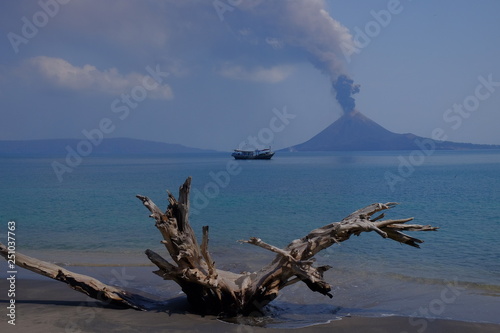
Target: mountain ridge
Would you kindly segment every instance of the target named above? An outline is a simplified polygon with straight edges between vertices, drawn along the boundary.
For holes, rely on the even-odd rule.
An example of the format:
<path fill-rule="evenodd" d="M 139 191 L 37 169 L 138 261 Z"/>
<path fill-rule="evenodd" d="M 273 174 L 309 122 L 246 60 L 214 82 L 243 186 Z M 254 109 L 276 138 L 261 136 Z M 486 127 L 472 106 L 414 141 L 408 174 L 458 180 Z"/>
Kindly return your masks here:
<path fill-rule="evenodd" d="M 128 155 L 182 153 L 189 153 L 212 152 L 214 150 L 207 150 L 189 147 L 183 145 L 166 143 L 139 139 L 125 138 L 107 138 L 95 143 L 85 139 L 63 139 L 14 140 L 0 140 L 0 155 L 41 155 L 64 156 L 68 153 L 68 149 L 77 151 L 80 144 L 80 149 L 86 149 L 97 155 Z"/>

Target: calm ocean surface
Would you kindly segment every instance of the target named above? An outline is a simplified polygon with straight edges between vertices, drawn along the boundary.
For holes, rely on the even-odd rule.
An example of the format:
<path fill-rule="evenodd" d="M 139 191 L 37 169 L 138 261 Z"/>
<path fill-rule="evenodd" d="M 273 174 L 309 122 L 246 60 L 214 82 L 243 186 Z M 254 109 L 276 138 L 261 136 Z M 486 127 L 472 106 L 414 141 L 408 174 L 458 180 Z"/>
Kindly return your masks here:
<path fill-rule="evenodd" d="M 270 161 L 238 161 L 238 175 L 223 176 L 229 163 L 236 163 L 225 153 L 182 155 L 169 155 L 161 157 L 89 157 L 59 182 L 51 167 L 52 158 L 24 158 L 0 157 L 0 237 L 5 242 L 7 221 L 16 221 L 17 251 L 42 258 L 74 265 L 139 265 L 149 263 L 143 252 L 147 247 L 165 253 L 159 241 L 161 237 L 147 211 L 134 195 L 141 194 L 151 197 L 161 209 L 167 208 L 166 189 L 175 194 L 187 176 L 193 176 L 191 225 L 200 233 L 203 225 L 210 225 L 210 248 L 219 267 L 229 269 L 255 269 L 273 256 L 262 249 L 236 242 L 254 236 L 274 245 L 283 246 L 313 229 L 341 219 L 355 210 L 375 202 L 400 202 L 398 206 L 387 213 L 386 218 L 416 217 L 414 223 L 440 226 L 438 232 L 408 232 L 425 241 L 419 249 L 406 246 L 368 232 L 318 254 L 318 263 L 334 266 L 325 276 L 334 287 L 335 305 L 327 305 L 327 315 L 354 313 L 381 315 L 393 314 L 414 315 L 423 306 L 431 307 L 431 316 L 470 320 L 499 322 L 500 302 L 500 151 L 475 151 L 471 152 L 436 152 L 411 169 L 401 166 L 401 157 L 407 160 L 411 152 L 279 153 Z M 308 310 L 292 308 L 294 303 L 331 304 L 328 298 L 311 294 L 305 288 L 295 292 L 285 295 L 277 303 L 283 313 L 306 311 L 318 314 L 313 304 Z M 467 317 L 475 303 L 488 305 L 489 313 Z M 387 172 L 401 177 L 391 189 L 385 176 Z M 443 298 L 451 282 L 456 287 Z"/>

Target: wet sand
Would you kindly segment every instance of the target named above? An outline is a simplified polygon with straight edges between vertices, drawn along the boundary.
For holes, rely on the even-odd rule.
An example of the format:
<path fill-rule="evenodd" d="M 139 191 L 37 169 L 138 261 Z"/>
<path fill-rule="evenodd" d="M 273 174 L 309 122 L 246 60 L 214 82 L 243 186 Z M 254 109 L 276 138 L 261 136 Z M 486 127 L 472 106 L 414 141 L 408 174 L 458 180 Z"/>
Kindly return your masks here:
<path fill-rule="evenodd" d="M 163 312 L 145 312 L 128 309 L 120 309 L 109 307 L 72 290 L 65 284 L 47 279 L 22 279 L 17 281 L 16 294 L 16 326 L 8 324 L 7 309 L 8 301 L 6 293 L 2 292 L 0 301 L 3 314 L 0 324 L 0 332 L 125 332 L 240 332 L 247 333 L 297 331 L 297 329 L 278 329 L 232 324 L 223 322 L 212 316 L 200 316 L 189 312 L 188 304 L 182 296 L 175 297 Z M 387 317 L 367 317 L 351 316 L 325 323 L 298 329 L 301 332 L 409 332 L 496 332 L 500 332 L 500 325 L 494 324 L 476 323 L 447 320 L 434 320 L 391 316 Z M 6 279 L 0 281 L 0 290 L 5 291 L 7 287 Z"/>

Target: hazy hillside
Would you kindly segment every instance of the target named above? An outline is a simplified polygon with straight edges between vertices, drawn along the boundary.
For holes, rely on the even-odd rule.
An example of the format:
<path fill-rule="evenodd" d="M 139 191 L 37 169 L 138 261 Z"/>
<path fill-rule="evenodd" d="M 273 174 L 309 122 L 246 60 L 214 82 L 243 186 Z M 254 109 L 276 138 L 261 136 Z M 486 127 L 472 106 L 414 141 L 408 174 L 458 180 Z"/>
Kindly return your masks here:
<path fill-rule="evenodd" d="M 89 149 L 91 146 L 92 154 L 101 155 L 125 155 L 148 154 L 183 153 L 210 152 L 206 150 L 188 147 L 182 145 L 126 138 L 110 138 L 102 140 L 98 145 L 91 144 L 87 139 L 58 139 L 36 140 L 8 141 L 0 141 L 0 154 L 5 155 L 44 155 L 63 156 L 68 153 L 68 148 L 77 151 L 77 149 Z"/>

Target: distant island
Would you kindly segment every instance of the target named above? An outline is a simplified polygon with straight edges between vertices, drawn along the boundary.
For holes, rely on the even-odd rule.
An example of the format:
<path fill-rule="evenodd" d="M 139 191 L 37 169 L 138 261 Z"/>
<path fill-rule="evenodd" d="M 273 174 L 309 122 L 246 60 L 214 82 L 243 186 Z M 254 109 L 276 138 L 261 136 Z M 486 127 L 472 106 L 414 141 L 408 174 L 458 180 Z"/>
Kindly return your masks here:
<path fill-rule="evenodd" d="M 422 145 L 428 144 L 431 140 L 435 150 L 461 150 L 484 149 L 500 149 L 500 145 L 473 144 L 471 143 L 459 143 L 447 141 L 436 141 L 409 133 L 403 134 L 394 133 L 386 129 L 357 110 L 344 113 L 341 117 L 325 129 L 304 143 L 287 148 L 291 151 L 377 151 L 400 150 L 409 150 L 422 149 Z"/>
<path fill-rule="evenodd" d="M 191 153 L 212 152 L 208 150 L 201 149 L 184 146 L 179 144 L 174 144 L 127 138 L 107 138 L 96 144 L 90 144 L 90 141 L 83 139 L 53 139 L 31 140 L 8 140 L 0 141 L 0 155 L 4 155 L 14 156 L 19 155 L 42 156 L 66 156 L 68 153 L 68 149 L 78 150 L 79 149 L 91 149 L 93 155 L 144 155 L 174 153 Z"/>
<path fill-rule="evenodd" d="M 415 135 L 411 133 L 400 134 L 389 131 L 357 110 L 353 110 L 344 114 L 325 129 L 304 143 L 282 149 L 282 151 L 384 151 L 426 149 L 424 146 L 432 143 L 432 149 L 439 150 L 465 150 L 488 149 L 500 149 L 500 145 L 461 143 L 446 141 L 437 141 Z M 155 155 L 175 153 L 207 153 L 216 151 L 189 147 L 184 145 L 128 138 L 106 138 L 94 143 L 89 139 L 51 139 L 29 140 L 0 140 L 0 156 L 67 156 L 72 151 L 81 156 L 86 156 L 89 150 L 93 156 L 103 155 L 107 156 L 116 155 Z"/>

